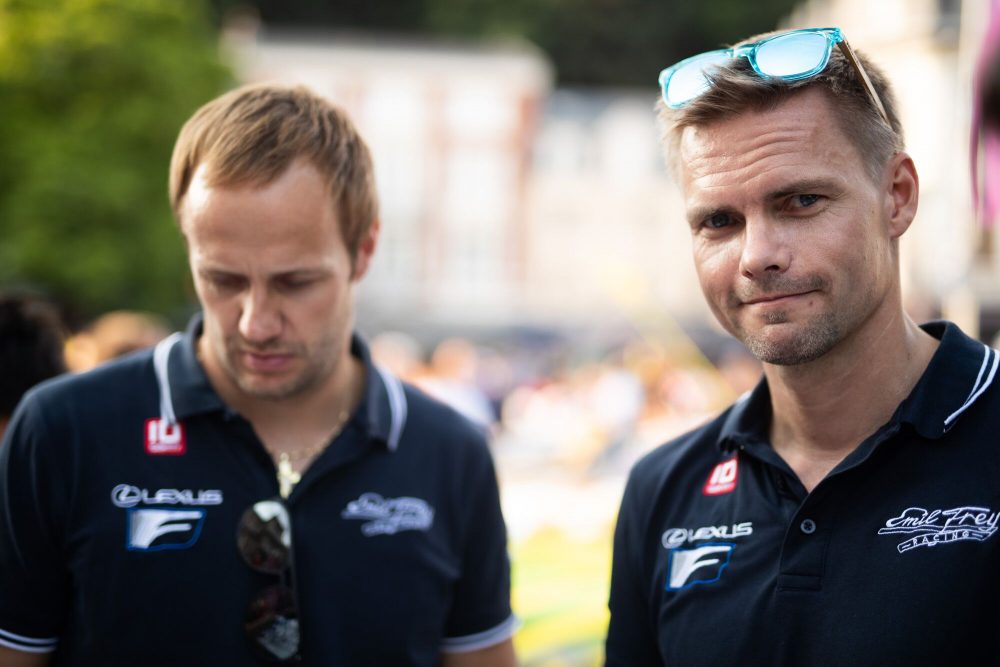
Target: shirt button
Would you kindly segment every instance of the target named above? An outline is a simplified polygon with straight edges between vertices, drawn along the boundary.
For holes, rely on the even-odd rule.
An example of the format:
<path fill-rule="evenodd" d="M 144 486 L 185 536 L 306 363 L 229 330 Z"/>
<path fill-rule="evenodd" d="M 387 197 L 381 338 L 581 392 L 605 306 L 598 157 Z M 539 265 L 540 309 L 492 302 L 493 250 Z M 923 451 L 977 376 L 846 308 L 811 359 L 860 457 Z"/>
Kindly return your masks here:
<path fill-rule="evenodd" d="M 809 519 L 804 519 L 800 525 L 800 529 L 803 533 L 807 534 L 811 534 L 815 532 L 816 528 L 816 524 L 813 520 Z"/>

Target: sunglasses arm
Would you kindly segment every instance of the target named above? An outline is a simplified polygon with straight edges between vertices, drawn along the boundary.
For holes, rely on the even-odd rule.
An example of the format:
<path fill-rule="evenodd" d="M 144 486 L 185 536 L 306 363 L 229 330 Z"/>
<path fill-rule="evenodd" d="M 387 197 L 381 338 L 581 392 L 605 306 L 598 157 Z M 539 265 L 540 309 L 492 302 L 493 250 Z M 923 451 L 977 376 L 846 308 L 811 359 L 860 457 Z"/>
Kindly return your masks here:
<path fill-rule="evenodd" d="M 866 90 L 886 124 L 891 127 L 887 113 L 880 98 L 864 68 L 851 47 L 846 40 L 842 40 L 836 44 L 845 57 L 851 64 L 861 79 Z"/>

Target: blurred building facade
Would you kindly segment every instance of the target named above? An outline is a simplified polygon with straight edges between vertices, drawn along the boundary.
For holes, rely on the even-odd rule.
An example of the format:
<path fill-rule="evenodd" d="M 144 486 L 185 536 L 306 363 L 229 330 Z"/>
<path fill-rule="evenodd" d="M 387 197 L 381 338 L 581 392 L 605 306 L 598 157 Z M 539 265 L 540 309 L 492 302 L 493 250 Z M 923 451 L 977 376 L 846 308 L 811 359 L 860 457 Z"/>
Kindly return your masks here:
<path fill-rule="evenodd" d="M 894 84 L 909 153 L 914 157 L 921 183 L 919 214 L 902 243 L 904 289 L 918 318 L 925 309 L 940 309 L 943 315 L 960 323 L 966 330 L 991 341 L 1000 329 L 1000 261 L 994 237 L 986 236 L 977 226 L 972 206 L 970 178 L 970 132 L 972 112 L 972 75 L 989 18 L 989 3 L 984 0 L 810 0 L 801 4 L 786 23 L 788 27 L 834 25 L 842 28 L 848 39 L 882 66 Z M 984 241 L 995 247 L 983 248 Z"/>
<path fill-rule="evenodd" d="M 360 287 L 359 318 L 372 329 L 459 331 L 525 325 L 544 328 L 633 326 L 636 315 L 654 299 L 658 310 L 697 315 L 704 313 L 690 258 L 686 225 L 678 224 L 679 202 L 663 168 L 654 113 L 655 91 L 552 90 L 553 69 L 541 53 L 526 44 L 499 46 L 408 43 L 377 36 L 272 31 L 244 23 L 227 32 L 227 43 L 243 82 L 301 83 L 332 99 L 352 116 L 373 151 L 382 212 L 382 238 L 373 269 Z"/>
<path fill-rule="evenodd" d="M 547 328 L 630 328 L 660 333 L 676 320 L 710 322 L 690 259 L 690 243 L 679 195 L 664 169 L 655 114 L 655 71 L 646 90 L 553 89 L 554 72 L 542 53 L 525 44 L 503 46 L 405 42 L 378 35 L 275 31 L 244 25 L 228 31 L 227 41 L 242 80 L 304 83 L 347 109 L 373 149 L 382 211 L 382 239 L 373 269 L 360 288 L 359 319 L 368 329 L 448 332 L 525 325 Z M 988 4 L 981 0 L 807 0 L 787 20 L 786 27 L 835 25 L 885 69 L 896 88 L 908 145 L 921 177 L 921 203 L 917 220 L 903 241 L 904 294 L 917 320 L 943 314 L 987 338 L 1000 328 L 1000 252 L 983 253 L 971 206 L 968 163 L 972 70 L 986 23 Z"/>

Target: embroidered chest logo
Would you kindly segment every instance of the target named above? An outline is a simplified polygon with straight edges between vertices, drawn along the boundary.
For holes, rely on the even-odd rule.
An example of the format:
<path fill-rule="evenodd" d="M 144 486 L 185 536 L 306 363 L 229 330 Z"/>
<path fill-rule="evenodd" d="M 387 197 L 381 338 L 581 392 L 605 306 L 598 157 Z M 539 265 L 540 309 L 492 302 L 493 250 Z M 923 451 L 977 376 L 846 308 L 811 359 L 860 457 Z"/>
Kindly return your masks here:
<path fill-rule="evenodd" d="M 671 528 L 662 533 L 661 544 L 669 551 L 667 570 L 666 590 L 674 591 L 688 588 L 697 584 L 709 584 L 717 582 L 728 565 L 737 544 L 733 542 L 708 542 L 698 546 L 687 548 L 680 548 L 687 543 L 709 539 L 735 539 L 752 535 L 753 531 L 752 522 L 744 522 L 727 526 L 705 526 L 695 529 Z"/>
<path fill-rule="evenodd" d="M 115 506 L 126 509 L 126 549 L 130 551 L 155 551 L 191 548 L 199 539 L 208 511 L 200 507 L 223 504 L 223 494 L 221 490 L 161 489 L 153 491 L 128 484 L 118 484 L 111 491 L 111 501 Z M 185 509 L 162 507 L 178 505 L 189 506 Z"/>
<path fill-rule="evenodd" d="M 710 496 L 725 494 L 732 492 L 736 487 L 737 483 L 738 469 L 738 460 L 736 456 L 731 459 L 715 466 L 710 475 L 703 488 L 703 495 Z"/>
<path fill-rule="evenodd" d="M 186 510 L 164 509 L 129 509 L 127 513 L 127 549 L 131 551 L 155 551 L 173 549 L 188 549 L 196 543 L 200 535 L 206 513 L 203 509 Z"/>
<path fill-rule="evenodd" d="M 413 497 L 385 498 L 376 493 L 364 493 L 357 500 L 350 501 L 341 514 L 341 518 L 364 521 L 360 529 L 366 537 L 382 535 L 392 535 L 402 531 L 411 530 L 428 531 L 433 524 L 434 510 L 426 501 Z"/>
<path fill-rule="evenodd" d="M 698 547 L 687 549 L 677 549 L 671 550 L 668 568 L 667 590 L 681 590 L 697 584 L 710 584 L 718 581 L 729 562 L 736 545 L 731 543 L 708 543 Z"/>
<path fill-rule="evenodd" d="M 172 424 L 163 419 L 157 418 L 152 418 L 145 421 L 145 452 L 150 455 L 183 455 L 186 451 L 186 439 L 183 425 L 179 422 Z"/>
<path fill-rule="evenodd" d="M 954 508 L 929 510 L 919 507 L 910 507 L 897 516 L 887 520 L 884 527 L 878 530 L 878 535 L 913 535 L 897 545 L 897 550 L 902 553 L 921 547 L 930 547 L 962 541 L 975 541 L 982 542 L 994 535 L 997 531 L 1000 514 L 986 507 L 970 506 L 962 506 Z"/>

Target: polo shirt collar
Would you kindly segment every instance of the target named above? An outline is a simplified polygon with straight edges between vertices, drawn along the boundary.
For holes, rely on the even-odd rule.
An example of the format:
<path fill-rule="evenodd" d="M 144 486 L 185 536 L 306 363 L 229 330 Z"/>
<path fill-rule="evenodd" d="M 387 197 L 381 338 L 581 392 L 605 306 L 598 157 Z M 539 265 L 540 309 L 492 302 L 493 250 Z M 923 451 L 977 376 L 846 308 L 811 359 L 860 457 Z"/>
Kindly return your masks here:
<path fill-rule="evenodd" d="M 930 439 L 941 438 L 991 385 L 1000 381 L 997 377 L 1000 364 L 1000 353 L 967 336 L 952 322 L 936 321 L 921 325 L 922 329 L 941 341 L 939 346 L 917 384 L 890 420 L 890 424 L 899 422 L 911 424 L 921 436 Z M 736 401 L 723 423 L 717 443 L 722 452 L 733 451 L 741 444 L 755 440 L 767 442 L 771 413 L 770 396 L 766 378 L 763 378 L 753 390 Z"/>
<path fill-rule="evenodd" d="M 372 362 L 369 349 L 360 336 L 355 333 L 352 337 L 351 346 L 351 353 L 362 361 L 365 367 L 366 384 L 365 393 L 359 411 L 364 417 L 369 438 L 382 441 L 390 452 L 397 450 L 407 417 L 408 405 L 401 381 L 395 376 Z"/>
<path fill-rule="evenodd" d="M 935 321 L 921 326 L 928 333 L 941 341 L 926 370 L 908 398 L 902 403 L 897 413 L 898 420 L 910 424 L 925 438 L 938 439 L 950 430 L 961 417 L 997 380 L 997 372 L 1000 365 L 1000 353 L 966 335 L 953 322 Z"/>
<path fill-rule="evenodd" d="M 203 329 L 203 317 L 199 312 L 190 321 L 184 333 L 176 333 L 159 343 L 154 350 L 154 366 L 160 391 L 160 416 L 170 423 L 196 415 L 210 412 L 231 410 L 212 387 L 202 366 L 197 357 L 196 345 Z M 370 439 L 381 442 L 391 451 L 396 451 L 407 418 L 407 403 L 401 382 L 393 375 L 373 363 L 368 347 L 358 334 L 354 333 L 351 340 L 351 354 L 361 361 L 365 369 L 365 390 L 355 415 L 361 417 L 361 424 Z"/>
<path fill-rule="evenodd" d="M 734 452 L 739 446 L 755 440 L 767 443 L 771 412 L 770 394 L 766 378 L 762 378 L 753 390 L 742 395 L 734 404 L 723 422 L 716 445 L 724 452 Z"/>

